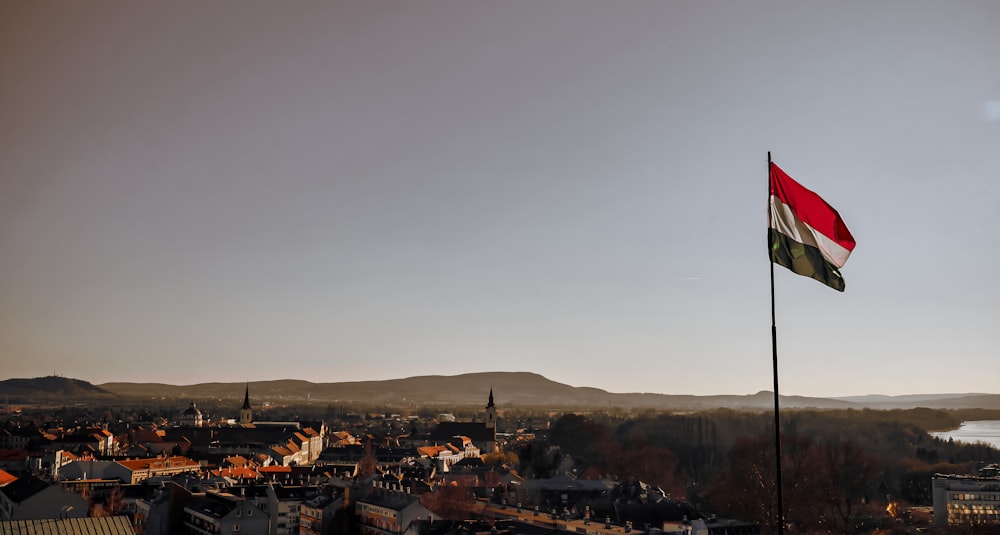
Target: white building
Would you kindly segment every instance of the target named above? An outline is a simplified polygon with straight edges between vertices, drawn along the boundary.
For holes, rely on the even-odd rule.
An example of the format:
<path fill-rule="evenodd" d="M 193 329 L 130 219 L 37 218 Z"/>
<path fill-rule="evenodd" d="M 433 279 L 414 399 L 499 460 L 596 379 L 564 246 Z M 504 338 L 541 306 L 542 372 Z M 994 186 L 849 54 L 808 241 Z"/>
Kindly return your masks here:
<path fill-rule="evenodd" d="M 932 479 L 932 490 L 934 517 L 935 524 L 941 526 L 970 525 L 1000 525 L 1000 471 L 1000 467 L 989 466 L 981 470 L 979 476 L 963 475 L 950 475 L 936 474 Z"/>
<path fill-rule="evenodd" d="M 188 408 L 181 413 L 179 420 L 180 425 L 184 427 L 201 427 L 203 424 L 203 415 L 194 402 L 192 402 Z"/>

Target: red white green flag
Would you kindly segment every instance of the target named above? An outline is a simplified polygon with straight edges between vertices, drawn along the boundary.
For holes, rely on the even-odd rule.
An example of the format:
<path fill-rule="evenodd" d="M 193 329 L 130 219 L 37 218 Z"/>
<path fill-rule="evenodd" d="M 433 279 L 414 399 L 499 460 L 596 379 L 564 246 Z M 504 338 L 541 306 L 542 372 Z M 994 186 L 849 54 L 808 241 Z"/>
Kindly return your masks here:
<path fill-rule="evenodd" d="M 844 280 L 839 271 L 855 247 L 855 240 L 837 211 L 816 194 L 795 181 L 774 164 L 770 163 L 770 198 L 768 242 L 771 261 L 785 267 L 798 274 L 813 278 L 839 291 L 843 291 L 845 287 Z"/>

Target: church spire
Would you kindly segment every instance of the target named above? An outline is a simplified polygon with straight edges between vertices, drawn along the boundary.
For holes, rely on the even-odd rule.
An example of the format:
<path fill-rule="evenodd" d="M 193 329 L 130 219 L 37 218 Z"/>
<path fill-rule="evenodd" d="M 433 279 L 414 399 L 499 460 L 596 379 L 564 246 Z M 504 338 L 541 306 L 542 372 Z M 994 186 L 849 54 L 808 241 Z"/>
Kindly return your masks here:
<path fill-rule="evenodd" d="M 494 403 L 494 399 L 492 387 L 491 387 L 487 406 L 485 412 L 485 425 L 487 429 L 491 430 L 495 438 L 496 425 L 497 411 Z"/>
<path fill-rule="evenodd" d="M 247 383 L 245 391 L 244 403 L 240 411 L 239 422 L 241 424 L 248 424 L 252 423 L 252 409 L 250 405 L 249 398 L 249 388 Z"/>

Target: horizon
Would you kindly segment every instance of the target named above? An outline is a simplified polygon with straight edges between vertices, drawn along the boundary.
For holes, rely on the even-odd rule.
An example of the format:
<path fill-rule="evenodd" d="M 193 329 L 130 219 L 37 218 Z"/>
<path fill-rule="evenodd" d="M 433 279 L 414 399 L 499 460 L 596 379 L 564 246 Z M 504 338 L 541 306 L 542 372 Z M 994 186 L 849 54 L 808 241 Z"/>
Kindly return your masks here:
<path fill-rule="evenodd" d="M 836 208 L 858 243 L 842 271 L 845 293 L 779 268 L 774 275 L 781 393 L 814 397 L 991 390 L 1000 372 L 1000 333 L 992 323 L 1000 292 L 992 267 L 1000 263 L 1000 175 L 999 4 L 978 2 L 805 4 L 789 0 L 748 3 L 569 0 L 479 3 L 458 0 L 338 2 L 279 6 L 258 0 L 163 5 L 99 0 L 95 2 L 0 3 L 0 229 L 0 360 L 5 373 L 20 376 L 57 372 L 86 379 L 102 374 L 116 381 L 263 380 L 291 368 L 322 382 L 385 380 L 444 369 L 457 374 L 493 369 L 530 370 L 557 382 L 619 392 L 755 392 L 772 389 L 767 241 L 767 152 L 782 170 Z"/>
<path fill-rule="evenodd" d="M 286 378 L 249 381 L 204 381 L 192 383 L 165 383 L 157 381 L 95 381 L 77 377 L 70 377 L 53 373 L 49 375 L 33 377 L 16 377 L 0 378 L 0 381 L 58 378 L 84 381 L 94 386 L 100 387 L 105 384 L 160 384 L 165 386 L 188 387 L 214 383 L 233 384 L 233 385 L 288 381 L 304 382 L 317 385 L 328 384 L 387 381 L 393 381 L 429 377 L 462 377 L 470 375 L 505 374 L 535 374 L 547 380 L 575 388 L 601 390 L 611 394 L 645 394 L 671 396 L 714 397 L 751 397 L 763 394 L 773 394 L 773 390 L 766 389 L 750 393 L 677 394 L 661 392 L 635 391 L 612 391 L 588 385 L 575 385 L 556 381 L 543 375 L 527 371 L 486 371 L 450 375 L 440 374 L 433 374 L 391 378 L 387 379 L 343 381 L 311 381 L 307 379 Z M 925 392 L 893 395 L 876 393 L 847 395 L 818 396 L 781 392 L 781 397 L 803 397 L 823 399 L 839 399 L 873 397 L 899 398 L 917 396 L 955 396 L 1000 395 L 996 393 L 986 392 Z"/>

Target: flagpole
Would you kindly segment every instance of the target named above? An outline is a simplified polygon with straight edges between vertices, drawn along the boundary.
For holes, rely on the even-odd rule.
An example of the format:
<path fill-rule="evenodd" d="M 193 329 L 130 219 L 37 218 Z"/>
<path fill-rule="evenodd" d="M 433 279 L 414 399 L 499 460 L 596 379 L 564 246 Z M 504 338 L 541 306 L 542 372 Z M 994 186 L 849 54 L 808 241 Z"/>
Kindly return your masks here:
<path fill-rule="evenodd" d="M 784 535 L 784 515 L 782 493 L 781 456 L 779 404 L 778 369 L 777 343 L 775 311 L 774 263 L 769 250 L 770 278 L 771 315 L 771 330 L 773 377 L 774 417 L 776 467 L 776 495 L 778 515 L 778 535 Z M 768 151 L 768 211 L 770 219 L 771 204 L 770 199 L 770 179 L 772 160 L 770 151 Z"/>

